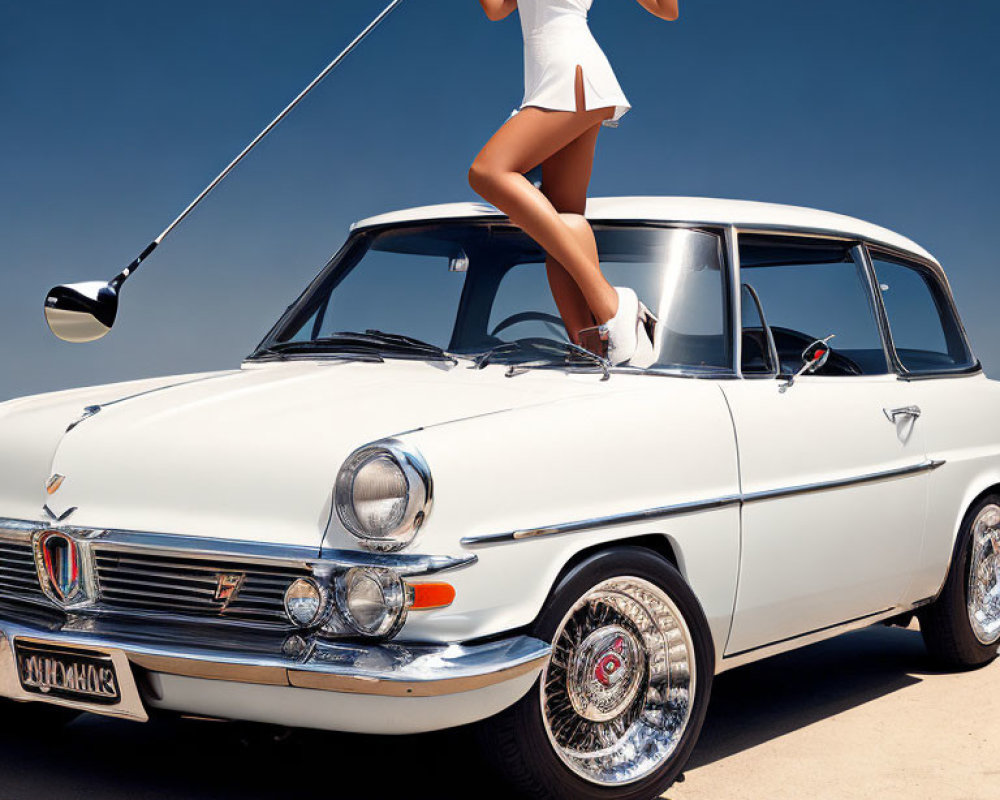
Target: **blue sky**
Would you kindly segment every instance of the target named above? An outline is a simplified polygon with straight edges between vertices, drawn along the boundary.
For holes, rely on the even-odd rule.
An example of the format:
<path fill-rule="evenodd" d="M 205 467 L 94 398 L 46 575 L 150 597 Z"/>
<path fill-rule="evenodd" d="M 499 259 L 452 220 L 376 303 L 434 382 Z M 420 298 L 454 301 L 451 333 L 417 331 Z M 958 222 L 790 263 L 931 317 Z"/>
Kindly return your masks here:
<path fill-rule="evenodd" d="M 489 23 L 476 0 L 408 0 L 155 253 L 128 287 L 119 323 L 109 338 L 89 347 L 63 344 L 49 336 L 40 311 L 45 290 L 57 282 L 112 277 L 385 5 L 384 0 L 88 0 L 0 0 L 0 398 L 133 377 L 228 367 L 238 363 L 342 241 L 352 220 L 398 207 L 476 198 L 466 181 L 468 166 L 482 145 L 520 102 L 523 88 L 520 32 L 516 15 Z M 682 0 L 680 22 L 658 21 L 632 0 L 595 0 L 590 23 L 633 107 L 617 129 L 602 129 L 590 195 L 673 194 L 744 198 L 815 206 L 868 219 L 913 237 L 944 262 L 975 349 L 992 377 L 1000 375 L 996 297 L 1000 293 L 994 232 L 999 218 L 996 79 L 1000 73 L 1000 5 L 993 0 L 842 0 L 832 4 L 801 0 Z"/>

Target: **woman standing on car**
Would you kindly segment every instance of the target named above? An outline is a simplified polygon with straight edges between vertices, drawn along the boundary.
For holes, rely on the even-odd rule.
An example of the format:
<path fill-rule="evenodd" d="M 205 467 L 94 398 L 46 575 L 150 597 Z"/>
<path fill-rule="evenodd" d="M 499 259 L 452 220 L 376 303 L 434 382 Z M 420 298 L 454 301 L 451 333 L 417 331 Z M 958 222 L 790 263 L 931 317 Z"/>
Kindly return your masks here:
<path fill-rule="evenodd" d="M 518 9 L 524 41 L 524 101 L 482 148 L 468 171 L 470 186 L 536 241 L 547 252 L 546 266 L 551 290 L 572 342 L 581 343 L 581 332 L 596 332 L 607 345 L 607 356 L 614 365 L 627 362 L 641 350 L 651 352 L 653 346 L 642 319 L 650 314 L 630 287 L 612 287 L 601 272 L 594 233 L 583 215 L 599 127 L 616 127 L 619 119 L 631 108 L 604 53 L 590 32 L 586 17 L 593 0 L 479 0 L 489 19 L 499 21 Z M 636 0 L 649 12 L 665 21 L 678 19 L 678 0 Z M 542 164 L 542 189 L 536 188 L 523 174 Z"/>

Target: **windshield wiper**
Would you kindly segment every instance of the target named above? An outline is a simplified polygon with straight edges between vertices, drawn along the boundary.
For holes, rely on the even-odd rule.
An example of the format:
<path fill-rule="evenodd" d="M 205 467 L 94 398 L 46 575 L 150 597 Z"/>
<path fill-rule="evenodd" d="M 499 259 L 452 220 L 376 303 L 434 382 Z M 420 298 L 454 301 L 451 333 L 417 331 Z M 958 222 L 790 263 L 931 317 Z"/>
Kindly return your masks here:
<path fill-rule="evenodd" d="M 272 356 L 285 361 L 289 355 L 298 352 L 321 354 L 326 358 L 380 363 L 384 361 L 380 354 L 367 347 L 346 347 L 338 343 L 321 340 L 276 343 L 258 350 L 252 354 L 251 359 L 257 359 L 263 356 Z"/>
<path fill-rule="evenodd" d="M 297 342 L 278 343 L 262 349 L 255 354 L 279 355 L 300 350 L 304 352 L 346 353 L 352 356 L 369 356 L 368 360 L 383 360 L 382 355 L 413 355 L 429 359 L 448 360 L 457 365 L 457 358 L 439 347 L 412 337 L 369 329 L 364 332 L 348 331 L 338 332 L 319 338 Z"/>
<path fill-rule="evenodd" d="M 481 354 L 475 360 L 475 368 L 482 369 L 497 355 L 508 353 L 554 350 L 556 354 L 564 356 L 567 364 L 571 356 L 577 356 L 600 368 L 603 373 L 602 380 L 609 380 L 611 363 L 607 359 L 573 343 L 538 337 L 530 337 L 500 344 Z M 528 369 L 539 366 L 551 366 L 551 360 L 509 364 L 507 375 L 509 377 L 515 374 L 517 369 Z"/>
<path fill-rule="evenodd" d="M 457 365 L 459 356 L 445 350 L 438 346 L 410 336 L 403 334 L 385 332 L 377 329 L 366 329 L 364 336 L 368 338 L 402 348 L 425 352 L 451 361 Z M 356 333 L 351 333 L 352 337 L 361 335 Z"/>

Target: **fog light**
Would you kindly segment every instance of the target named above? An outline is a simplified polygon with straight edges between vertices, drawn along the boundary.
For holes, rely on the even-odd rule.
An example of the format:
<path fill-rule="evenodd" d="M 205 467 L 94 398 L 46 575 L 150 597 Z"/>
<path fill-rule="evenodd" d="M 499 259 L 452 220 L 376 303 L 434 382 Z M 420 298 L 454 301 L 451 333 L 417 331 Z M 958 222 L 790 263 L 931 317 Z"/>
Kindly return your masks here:
<path fill-rule="evenodd" d="M 311 579 L 298 579 L 291 584 L 285 594 L 284 601 L 284 607 L 287 615 L 294 624 L 301 627 L 309 627 L 317 624 L 323 615 L 324 607 L 324 600 L 323 593 L 316 582 Z"/>
<path fill-rule="evenodd" d="M 358 566 L 337 577 L 337 600 L 340 611 L 348 625 L 358 633 L 366 636 L 388 638 L 398 632 L 405 619 L 405 594 L 401 578 L 390 570 Z"/>

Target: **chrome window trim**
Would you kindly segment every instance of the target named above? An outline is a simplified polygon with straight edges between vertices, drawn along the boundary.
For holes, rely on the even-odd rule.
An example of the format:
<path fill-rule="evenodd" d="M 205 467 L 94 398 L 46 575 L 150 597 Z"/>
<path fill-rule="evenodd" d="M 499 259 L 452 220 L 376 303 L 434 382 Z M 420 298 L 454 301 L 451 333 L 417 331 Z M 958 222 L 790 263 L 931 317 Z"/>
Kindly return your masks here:
<path fill-rule="evenodd" d="M 854 234 L 838 229 L 785 224 L 746 223 L 736 220 L 726 223 L 719 220 L 679 219 L 674 220 L 631 217 L 602 218 L 588 216 L 587 220 L 592 224 L 680 228 L 705 228 L 717 230 L 732 228 L 738 233 L 769 233 L 781 235 L 807 235 L 813 238 L 823 238 L 856 243 L 862 239 Z M 431 224 L 453 223 L 468 224 L 473 223 L 513 225 L 505 214 L 499 212 L 487 215 L 459 216 L 442 218 L 436 217 L 398 222 L 389 222 L 350 229 L 348 239 L 352 234 L 382 231 L 391 228 L 401 228 Z M 903 252 L 928 264 L 932 269 L 943 274 L 943 267 L 912 251 L 899 249 L 896 245 L 873 237 L 863 237 L 864 240 L 895 252 Z"/>
<path fill-rule="evenodd" d="M 868 249 L 862 242 L 851 248 L 852 256 L 864 275 L 870 309 L 873 315 L 879 334 L 885 359 L 886 374 L 891 374 L 896 371 L 896 361 L 892 350 L 890 334 L 885 310 L 880 295 Z"/>
<path fill-rule="evenodd" d="M 762 328 L 767 334 L 768 355 L 774 367 L 772 371 L 765 373 L 753 373 L 743 374 L 742 367 L 742 357 L 740 365 L 741 376 L 750 379 L 766 378 L 779 380 L 782 376 L 781 369 L 781 360 L 777 350 L 772 330 L 766 318 L 762 303 L 756 290 L 751 284 L 740 281 L 739 285 L 741 298 L 743 288 L 745 288 L 753 301 L 755 308 L 762 323 Z M 741 332 L 740 339 L 742 343 L 742 315 L 740 328 Z"/>
<path fill-rule="evenodd" d="M 459 542 L 466 547 L 477 547 L 514 542 L 597 529 L 604 527 L 664 518 L 681 514 L 698 512 L 817 491 L 842 488 L 875 481 L 918 474 L 942 466 L 946 461 L 928 459 L 917 464 L 837 479 L 736 494 L 592 518 L 501 533 L 463 537 Z"/>
<path fill-rule="evenodd" d="M 875 292 L 881 315 L 884 320 L 886 338 L 892 367 L 901 380 L 918 380 L 931 378 L 964 376 L 982 372 L 982 364 L 972 347 L 963 321 L 959 313 L 947 278 L 937 264 L 910 252 L 879 243 L 866 241 L 861 244 L 865 259 L 873 292 L 878 285 L 874 264 L 873 249 L 876 254 L 881 253 L 890 259 L 895 259 L 925 268 L 929 271 L 944 299 L 948 312 L 957 324 L 959 334 L 966 349 L 972 358 L 973 364 L 946 369 L 940 369 L 912 372 L 903 365 L 896 350 L 886 309 L 880 291 Z"/>
<path fill-rule="evenodd" d="M 740 288 L 742 284 L 738 236 L 737 229 L 731 225 L 725 228 L 724 234 L 725 254 L 729 269 L 728 277 L 729 283 L 730 304 L 732 311 L 732 332 L 733 342 L 732 346 L 733 356 L 732 368 L 735 375 L 742 379 L 746 377 L 742 371 L 742 298 Z"/>
<path fill-rule="evenodd" d="M 392 569 L 404 577 L 429 575 L 469 566 L 479 559 L 475 555 L 443 556 L 397 553 L 393 554 L 287 545 L 228 539 L 217 539 L 176 534 L 52 525 L 42 522 L 0 518 L 0 540 L 30 542 L 33 533 L 42 530 L 56 530 L 74 537 L 82 542 L 97 544 L 103 549 L 127 552 L 137 550 L 207 560 L 234 558 L 251 563 L 282 566 L 294 565 L 335 569 L 359 566 L 374 566 Z"/>

